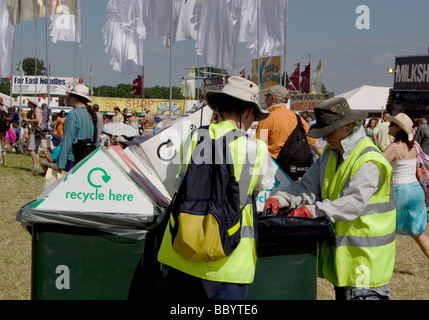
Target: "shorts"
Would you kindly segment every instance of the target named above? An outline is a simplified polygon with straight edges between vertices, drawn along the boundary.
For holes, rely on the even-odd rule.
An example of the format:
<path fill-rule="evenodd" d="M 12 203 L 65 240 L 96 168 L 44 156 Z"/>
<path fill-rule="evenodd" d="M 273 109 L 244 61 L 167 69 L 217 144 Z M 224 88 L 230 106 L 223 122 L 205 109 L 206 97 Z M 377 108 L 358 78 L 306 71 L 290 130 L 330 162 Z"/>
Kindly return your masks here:
<path fill-rule="evenodd" d="M 31 132 L 29 140 L 27 150 L 32 151 L 38 152 L 41 141 L 41 138 L 35 136 L 34 132 Z"/>
<path fill-rule="evenodd" d="M 54 170 L 57 170 L 58 168 L 55 162 L 53 163 L 51 163 L 45 160 L 42 161 L 42 166 L 47 167 L 45 168 L 50 168 Z"/>

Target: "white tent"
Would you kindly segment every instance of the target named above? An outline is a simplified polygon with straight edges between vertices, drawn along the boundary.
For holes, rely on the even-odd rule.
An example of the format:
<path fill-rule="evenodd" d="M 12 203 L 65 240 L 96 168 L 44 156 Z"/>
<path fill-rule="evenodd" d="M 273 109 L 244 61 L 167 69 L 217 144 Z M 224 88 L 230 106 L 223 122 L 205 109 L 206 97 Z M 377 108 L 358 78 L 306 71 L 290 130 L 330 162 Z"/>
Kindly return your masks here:
<path fill-rule="evenodd" d="M 0 93 L 0 96 L 3 100 L 4 105 L 6 109 L 10 106 L 10 98 L 9 96 L 2 93 Z"/>
<path fill-rule="evenodd" d="M 359 110 L 371 112 L 381 112 L 386 109 L 386 105 L 388 100 L 389 94 L 389 87 L 381 87 L 365 85 L 338 95 L 336 95 L 346 98 L 349 103 L 350 107 L 355 110 Z"/>

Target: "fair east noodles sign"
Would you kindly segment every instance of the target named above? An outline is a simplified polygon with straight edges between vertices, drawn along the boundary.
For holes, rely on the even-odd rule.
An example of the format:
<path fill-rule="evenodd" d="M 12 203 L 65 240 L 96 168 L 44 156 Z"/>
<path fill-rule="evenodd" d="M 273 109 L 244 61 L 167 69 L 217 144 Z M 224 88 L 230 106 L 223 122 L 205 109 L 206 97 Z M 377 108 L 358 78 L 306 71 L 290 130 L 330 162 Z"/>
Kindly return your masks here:
<path fill-rule="evenodd" d="M 12 90 L 12 94 L 20 94 L 22 91 L 22 94 L 47 94 L 48 92 L 47 88 L 48 82 L 48 78 L 45 76 L 40 76 L 28 75 L 23 77 L 19 76 L 13 76 Z M 73 86 L 74 81 L 74 77 L 63 77 L 49 76 L 49 90 L 50 94 L 60 96 L 65 96 L 67 90 Z"/>

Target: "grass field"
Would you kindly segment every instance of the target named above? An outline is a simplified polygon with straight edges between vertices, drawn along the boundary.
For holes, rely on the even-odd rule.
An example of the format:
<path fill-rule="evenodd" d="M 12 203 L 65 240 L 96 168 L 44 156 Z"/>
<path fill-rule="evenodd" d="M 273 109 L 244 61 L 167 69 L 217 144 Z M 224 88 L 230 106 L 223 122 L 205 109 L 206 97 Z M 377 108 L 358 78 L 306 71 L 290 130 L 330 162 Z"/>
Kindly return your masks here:
<path fill-rule="evenodd" d="M 28 154 L 13 154 L 7 153 L 7 167 L 0 166 L 0 300 L 29 300 L 31 296 L 31 238 L 28 232 L 15 220 L 18 210 L 27 203 L 33 200 L 41 193 L 44 179 L 41 171 L 37 173 L 29 172 L 32 162 Z M 417 245 L 410 237 L 398 236 L 397 240 L 396 263 L 394 272 L 391 282 L 391 295 L 393 300 L 429 300 L 429 261 L 421 252 Z M 332 285 L 323 279 L 318 279 L 318 300 L 334 300 L 334 293 Z"/>

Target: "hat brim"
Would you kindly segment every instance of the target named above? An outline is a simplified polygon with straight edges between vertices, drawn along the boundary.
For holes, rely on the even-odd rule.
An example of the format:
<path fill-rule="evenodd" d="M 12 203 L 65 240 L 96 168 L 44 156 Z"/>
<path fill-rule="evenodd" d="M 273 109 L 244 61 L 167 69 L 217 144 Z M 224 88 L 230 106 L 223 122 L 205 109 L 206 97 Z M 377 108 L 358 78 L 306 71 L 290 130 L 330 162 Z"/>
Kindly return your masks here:
<path fill-rule="evenodd" d="M 260 121 L 264 120 L 269 117 L 271 113 L 269 111 L 263 110 L 261 109 L 260 105 L 252 101 L 245 99 L 241 98 L 241 97 L 229 94 L 225 92 L 215 91 L 206 91 L 208 92 L 204 93 L 204 97 L 206 101 L 209 106 L 213 111 L 217 111 L 218 100 L 219 101 L 218 97 L 223 96 L 221 95 L 232 97 L 232 98 L 246 102 L 255 106 L 255 117 L 254 121 Z"/>
<path fill-rule="evenodd" d="M 307 133 L 306 135 L 309 137 L 314 138 L 318 138 L 316 139 L 322 138 L 331 133 L 337 129 L 350 123 L 367 118 L 367 112 L 357 111 L 352 111 L 352 113 L 347 117 L 338 121 L 327 126 L 321 126 L 316 122 L 310 129 Z"/>
<path fill-rule="evenodd" d="M 403 123 L 394 117 L 390 116 L 385 116 L 385 121 L 390 122 L 394 122 L 396 124 L 403 130 L 408 134 L 408 140 L 411 141 L 413 140 L 414 136 L 412 132 L 407 133 L 407 131 Z"/>
<path fill-rule="evenodd" d="M 88 102 L 92 102 L 91 101 L 89 97 L 75 92 L 67 91 L 66 90 L 66 94 L 69 95 L 71 94 L 85 98 Z"/>

